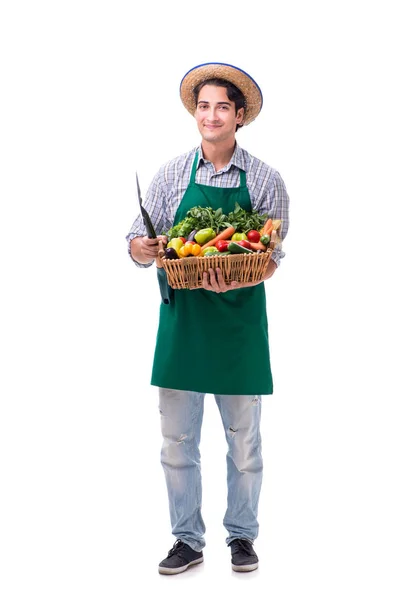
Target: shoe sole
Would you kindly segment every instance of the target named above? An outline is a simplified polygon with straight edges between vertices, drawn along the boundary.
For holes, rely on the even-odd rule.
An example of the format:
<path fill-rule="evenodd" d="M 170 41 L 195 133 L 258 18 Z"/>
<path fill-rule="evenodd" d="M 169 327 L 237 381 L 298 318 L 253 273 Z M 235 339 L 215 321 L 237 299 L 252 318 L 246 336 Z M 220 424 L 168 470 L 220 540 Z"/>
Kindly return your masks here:
<path fill-rule="evenodd" d="M 243 565 L 236 565 L 232 564 L 232 570 L 236 571 L 237 572 L 248 572 L 256 570 L 258 567 L 258 563 L 253 563 L 255 564 Z"/>
<path fill-rule="evenodd" d="M 160 574 L 171 575 L 178 574 L 185 571 L 190 567 L 203 562 L 204 558 L 202 557 L 200 558 L 195 560 L 181 567 L 173 568 L 163 567 L 159 567 L 158 571 L 159 571 Z"/>

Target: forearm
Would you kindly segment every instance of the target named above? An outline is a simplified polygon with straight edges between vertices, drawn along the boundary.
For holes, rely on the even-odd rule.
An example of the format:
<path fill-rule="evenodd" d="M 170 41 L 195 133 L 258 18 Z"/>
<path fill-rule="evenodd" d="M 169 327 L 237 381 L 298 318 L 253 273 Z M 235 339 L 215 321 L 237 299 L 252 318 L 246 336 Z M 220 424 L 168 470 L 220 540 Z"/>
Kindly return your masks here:
<path fill-rule="evenodd" d="M 277 268 L 277 264 L 271 258 L 268 264 L 266 273 L 262 281 L 264 281 L 268 279 L 273 276 Z M 259 280 L 258 282 L 240 283 L 236 283 L 235 281 L 236 285 L 231 289 L 238 289 L 244 287 L 251 287 L 259 284 L 260 282 Z"/>
<path fill-rule="evenodd" d="M 217 292 L 215 293 L 227 292 L 231 290 L 254 286 L 259 284 L 261 282 L 238 283 L 240 282 L 233 281 L 229 284 L 225 283 L 220 267 L 214 270 L 209 268 L 208 272 L 204 272 L 203 277 L 203 288 L 207 290 Z M 277 267 L 276 263 L 271 259 L 268 264 L 266 274 L 263 280 L 269 279 L 274 273 Z"/>

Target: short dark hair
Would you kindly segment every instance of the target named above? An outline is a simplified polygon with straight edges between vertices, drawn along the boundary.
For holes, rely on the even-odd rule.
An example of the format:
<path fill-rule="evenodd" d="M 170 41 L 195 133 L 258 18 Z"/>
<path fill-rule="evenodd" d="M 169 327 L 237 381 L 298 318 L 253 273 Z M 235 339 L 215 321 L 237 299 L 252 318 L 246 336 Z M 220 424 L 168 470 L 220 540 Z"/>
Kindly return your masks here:
<path fill-rule="evenodd" d="M 229 100 L 235 104 L 235 108 L 236 114 L 240 108 L 244 108 L 246 111 L 246 101 L 244 96 L 240 89 L 230 82 L 226 80 L 218 78 L 213 79 L 209 79 L 205 81 L 200 82 L 193 90 L 194 97 L 196 108 L 197 105 L 199 94 L 202 88 L 206 85 L 210 85 L 225 88 Z M 242 124 L 236 126 L 236 131 L 244 125 Z"/>

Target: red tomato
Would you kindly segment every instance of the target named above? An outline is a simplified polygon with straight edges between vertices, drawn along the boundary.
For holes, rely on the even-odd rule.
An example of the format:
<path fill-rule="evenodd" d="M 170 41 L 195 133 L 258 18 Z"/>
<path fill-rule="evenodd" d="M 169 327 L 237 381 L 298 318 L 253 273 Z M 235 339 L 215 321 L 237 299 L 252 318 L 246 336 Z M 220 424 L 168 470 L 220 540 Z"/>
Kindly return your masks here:
<path fill-rule="evenodd" d="M 260 236 L 261 238 L 259 231 L 255 230 L 251 230 L 247 233 L 247 237 L 250 242 L 257 243 L 260 241 Z"/>
<path fill-rule="evenodd" d="M 247 240 L 241 240 L 236 242 L 237 244 L 248 249 L 251 249 L 251 245 L 249 241 Z"/>
<path fill-rule="evenodd" d="M 219 240 L 215 245 L 217 249 L 220 252 L 226 252 L 229 245 L 230 242 L 226 240 Z"/>
<path fill-rule="evenodd" d="M 182 240 L 183 243 L 186 243 L 186 238 L 185 237 L 181 237 L 178 239 Z"/>

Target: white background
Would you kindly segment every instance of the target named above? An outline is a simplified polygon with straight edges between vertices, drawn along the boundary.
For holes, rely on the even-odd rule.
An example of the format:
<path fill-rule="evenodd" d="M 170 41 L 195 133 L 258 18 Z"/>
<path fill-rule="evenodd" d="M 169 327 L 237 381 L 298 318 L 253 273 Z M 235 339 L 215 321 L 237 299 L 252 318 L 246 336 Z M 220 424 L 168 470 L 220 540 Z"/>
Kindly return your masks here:
<path fill-rule="evenodd" d="M 1 491 L 1 599 L 129 599 L 153 593 L 166 598 L 262 593 L 270 599 L 399 599 L 399 361 L 398 280 L 399 158 L 398 27 L 392 2 L 347 2 L 288 1 L 258 2 L 201 3 L 172 1 L 161 4 L 114 1 L 24 2 L 3 2 L 0 15 L 1 105 Z M 159 463 L 160 439 L 156 389 L 148 385 L 160 303 L 154 269 L 136 269 L 129 259 L 124 239 L 136 214 L 134 173 L 137 169 L 144 193 L 160 164 L 198 144 L 199 138 L 193 118 L 183 109 L 178 92 L 181 77 L 196 64 L 213 60 L 232 63 L 251 73 L 264 91 L 264 108 L 255 122 L 237 134 L 240 145 L 281 172 L 291 198 L 291 227 L 284 247 L 287 255 L 275 276 L 266 285 L 275 394 L 264 399 L 262 428 L 265 471 L 259 517 L 261 529 L 256 548 L 261 560 L 259 571 L 245 575 L 232 574 L 222 521 L 225 506 L 225 440 L 213 397 L 207 397 L 202 444 L 206 539 L 205 564 L 176 578 L 158 576 L 157 565 L 172 545 L 163 472 Z M 230 349 L 229 340 L 210 340 L 210 355 Z M 176 361 L 189 361 L 195 340 L 190 340 Z"/>

